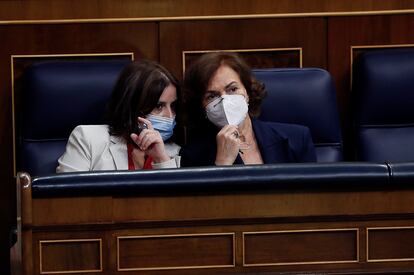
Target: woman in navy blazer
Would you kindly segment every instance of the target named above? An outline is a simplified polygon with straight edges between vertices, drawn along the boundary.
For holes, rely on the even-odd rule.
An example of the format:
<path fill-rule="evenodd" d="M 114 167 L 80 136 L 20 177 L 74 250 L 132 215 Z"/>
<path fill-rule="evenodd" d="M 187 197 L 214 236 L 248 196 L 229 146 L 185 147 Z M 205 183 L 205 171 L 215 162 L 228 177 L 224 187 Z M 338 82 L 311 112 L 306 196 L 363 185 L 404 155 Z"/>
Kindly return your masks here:
<path fill-rule="evenodd" d="M 231 165 L 236 164 L 259 164 L 297 162 L 316 162 L 315 150 L 309 130 L 306 126 L 262 121 L 256 118 L 260 112 L 260 104 L 266 93 L 263 85 L 254 78 L 249 67 L 236 53 L 215 52 L 202 55 L 186 70 L 184 81 L 184 93 L 183 97 L 187 124 L 188 136 L 187 144 L 181 148 L 181 166 Z"/>

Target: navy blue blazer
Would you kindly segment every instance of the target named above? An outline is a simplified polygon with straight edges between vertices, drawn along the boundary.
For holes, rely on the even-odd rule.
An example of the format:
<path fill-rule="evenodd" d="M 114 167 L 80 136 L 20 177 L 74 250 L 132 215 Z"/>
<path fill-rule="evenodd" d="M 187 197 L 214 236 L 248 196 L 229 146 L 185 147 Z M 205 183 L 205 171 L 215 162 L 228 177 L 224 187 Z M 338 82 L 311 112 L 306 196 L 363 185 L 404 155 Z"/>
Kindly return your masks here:
<path fill-rule="evenodd" d="M 316 162 L 316 156 L 314 146 L 309 129 L 304 126 L 293 124 L 288 124 L 262 121 L 257 119 L 252 119 L 252 125 L 262 158 L 265 164 L 278 163 L 307 162 Z M 216 133 L 213 135 L 203 135 L 183 146 L 180 152 L 181 158 L 181 167 L 202 166 L 206 166 L 215 165 L 216 153 Z M 233 164 L 244 164 L 239 155 Z"/>

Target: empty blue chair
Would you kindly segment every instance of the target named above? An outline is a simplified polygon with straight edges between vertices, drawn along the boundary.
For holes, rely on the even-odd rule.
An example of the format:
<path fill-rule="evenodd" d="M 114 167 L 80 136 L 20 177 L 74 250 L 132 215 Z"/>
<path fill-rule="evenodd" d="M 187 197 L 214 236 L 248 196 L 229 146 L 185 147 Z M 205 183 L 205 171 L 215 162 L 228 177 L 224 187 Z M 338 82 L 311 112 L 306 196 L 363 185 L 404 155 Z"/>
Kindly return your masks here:
<path fill-rule="evenodd" d="M 356 59 L 353 69 L 353 96 L 355 103 L 355 129 L 356 159 L 362 161 L 383 161 L 393 162 L 414 161 L 414 48 L 398 49 L 376 50 L 362 54 Z"/>
<path fill-rule="evenodd" d="M 17 171 L 27 171 L 32 175 L 38 176 L 55 173 L 55 169 L 57 165 L 57 160 L 64 151 L 69 136 L 74 127 L 80 124 L 103 124 L 105 108 L 113 87 L 121 71 L 130 60 L 121 61 L 59 61 L 34 63 L 25 71 L 21 96 L 21 113 L 19 121 L 17 138 L 18 160 Z"/>
<path fill-rule="evenodd" d="M 334 162 L 343 160 L 342 141 L 341 130 L 336 98 L 336 92 L 330 75 L 326 70 L 315 68 L 298 68 L 294 69 L 257 69 L 253 70 L 255 77 L 264 84 L 268 93 L 262 105 L 260 118 L 263 120 L 304 125 L 310 128 L 315 147 L 318 162 Z"/>

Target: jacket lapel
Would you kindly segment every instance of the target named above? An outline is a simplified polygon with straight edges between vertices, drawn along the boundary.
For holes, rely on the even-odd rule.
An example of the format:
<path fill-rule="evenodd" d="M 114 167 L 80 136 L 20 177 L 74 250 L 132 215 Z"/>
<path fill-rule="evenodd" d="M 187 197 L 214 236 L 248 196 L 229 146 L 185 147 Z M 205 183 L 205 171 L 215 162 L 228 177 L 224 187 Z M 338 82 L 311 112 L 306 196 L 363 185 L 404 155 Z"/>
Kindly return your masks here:
<path fill-rule="evenodd" d="M 110 152 L 113 158 L 116 169 L 117 170 L 126 170 L 128 169 L 128 165 L 127 148 L 126 143 L 123 138 L 115 136 L 110 136 L 110 142 L 111 140 L 109 147 Z"/>
<path fill-rule="evenodd" d="M 261 120 L 252 119 L 253 128 L 255 135 L 262 157 L 264 164 L 278 163 L 289 162 L 289 153 L 287 149 L 288 141 L 279 135 L 277 133 L 274 129 L 265 123 L 260 121 Z"/>

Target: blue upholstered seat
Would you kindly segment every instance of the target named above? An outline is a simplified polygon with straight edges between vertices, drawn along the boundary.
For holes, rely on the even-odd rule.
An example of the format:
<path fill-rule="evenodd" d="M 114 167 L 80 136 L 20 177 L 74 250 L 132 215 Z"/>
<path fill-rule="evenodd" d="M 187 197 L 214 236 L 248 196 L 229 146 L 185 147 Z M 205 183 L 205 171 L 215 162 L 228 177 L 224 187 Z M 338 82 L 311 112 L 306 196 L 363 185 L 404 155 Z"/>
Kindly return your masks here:
<path fill-rule="evenodd" d="M 314 68 L 304 68 L 302 69 L 260 69 L 252 70 L 257 79 L 265 84 L 268 93 L 262 105 L 261 119 L 269 121 L 274 121 L 286 123 L 292 123 L 304 125 L 310 128 L 316 149 L 317 162 L 333 162 L 343 160 L 341 131 L 337 106 L 336 93 L 330 74 L 325 70 Z"/>
<path fill-rule="evenodd" d="M 355 109 L 356 159 L 363 161 L 388 161 L 393 162 L 414 161 L 414 48 L 407 49 L 396 49 L 378 50 L 362 54 L 356 59 L 353 69 L 353 95 L 355 102 Z"/>
<path fill-rule="evenodd" d="M 26 171 L 37 176 L 55 173 L 58 158 L 64 151 L 68 137 L 75 126 L 81 124 L 102 124 L 106 104 L 119 73 L 129 61 L 124 59 L 123 61 L 67 61 L 41 62 L 32 64 L 25 72 L 23 80 L 22 101 L 22 111 L 18 128 L 18 171 Z"/>

